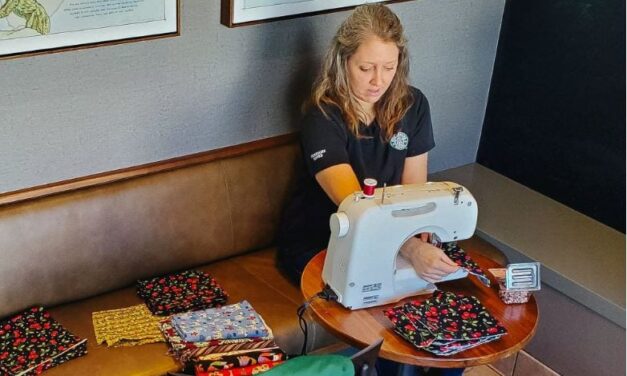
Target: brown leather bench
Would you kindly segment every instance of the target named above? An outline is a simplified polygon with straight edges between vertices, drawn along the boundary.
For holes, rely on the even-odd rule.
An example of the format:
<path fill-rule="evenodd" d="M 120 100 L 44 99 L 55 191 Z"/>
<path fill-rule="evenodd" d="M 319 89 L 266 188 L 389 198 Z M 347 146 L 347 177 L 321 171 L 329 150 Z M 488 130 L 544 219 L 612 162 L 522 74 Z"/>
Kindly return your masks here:
<path fill-rule="evenodd" d="M 299 353 L 303 342 L 296 311 L 302 300 L 299 289 L 288 282 L 275 268 L 273 240 L 282 209 L 292 190 L 300 153 L 294 134 L 188 157 L 63 183 L 58 185 L 0 196 L 0 318 L 35 305 L 42 305 L 50 309 L 52 316 L 73 333 L 88 340 L 88 354 L 47 371 L 46 375 L 161 375 L 178 369 L 179 365 L 168 355 L 165 343 L 110 349 L 96 344 L 91 319 L 91 312 L 132 306 L 143 302 L 135 295 L 135 280 L 191 268 L 198 268 L 212 274 L 230 295 L 230 303 L 247 299 L 264 318 L 273 330 L 278 344 L 289 353 Z M 313 350 L 337 343 L 336 339 L 310 321 L 308 349 Z"/>
<path fill-rule="evenodd" d="M 178 364 L 168 355 L 165 343 L 113 349 L 96 345 L 91 319 L 91 312 L 130 306 L 143 303 L 135 294 L 134 282 L 138 279 L 196 267 L 212 274 L 230 295 L 230 303 L 246 299 L 257 309 L 273 330 L 278 344 L 289 353 L 300 352 L 303 339 L 295 312 L 302 301 L 299 289 L 291 284 L 275 269 L 273 240 L 282 208 L 290 193 L 300 152 L 293 135 L 231 148 L 119 174 L 120 178 L 102 183 L 95 177 L 84 187 L 75 190 L 59 189 L 59 193 L 10 202 L 9 196 L 0 197 L 5 202 L 0 208 L 0 318 L 35 305 L 49 307 L 53 317 L 75 334 L 88 340 L 88 355 L 46 371 L 49 375 L 158 375 L 178 369 Z M 309 333 L 309 350 L 316 349 L 337 342 L 332 336 L 312 324 Z"/>

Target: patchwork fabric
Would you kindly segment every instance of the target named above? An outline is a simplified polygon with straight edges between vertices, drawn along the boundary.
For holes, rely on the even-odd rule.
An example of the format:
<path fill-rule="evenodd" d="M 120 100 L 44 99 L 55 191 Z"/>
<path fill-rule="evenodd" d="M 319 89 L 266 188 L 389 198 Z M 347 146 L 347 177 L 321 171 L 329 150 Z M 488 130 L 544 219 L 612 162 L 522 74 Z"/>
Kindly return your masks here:
<path fill-rule="evenodd" d="M 199 342 L 212 340 L 267 337 L 271 332 L 261 317 L 246 300 L 238 303 L 218 308 L 213 308 L 185 313 L 172 316 L 171 321 L 172 325 L 184 341 L 193 342 Z"/>
<path fill-rule="evenodd" d="M 471 274 L 478 278 L 483 285 L 490 287 L 490 280 L 485 273 L 474 260 L 471 259 L 462 248 L 460 248 L 456 242 L 450 242 L 448 243 L 442 243 L 441 246 L 442 249 L 447 256 L 458 265 L 464 268 Z"/>
<path fill-rule="evenodd" d="M 438 355 L 451 355 L 459 352 L 497 339 L 508 332 L 486 309 L 477 298 L 440 291 L 436 291 L 433 296 L 421 302 L 415 301 L 391 308 L 384 312 L 394 325 L 394 330 L 415 346 Z"/>
<path fill-rule="evenodd" d="M 95 312 L 92 313 L 92 319 L 94 327 L 96 340 L 98 344 L 105 344 L 109 346 L 131 346 L 165 341 L 159 327 L 160 318 L 152 315 L 144 303 L 135 306 L 119 309 Z"/>
<path fill-rule="evenodd" d="M 87 354 L 87 340 L 79 338 L 72 334 L 55 321 L 43 307 L 34 307 L 19 314 L 0 322 L 0 375 L 7 376 L 37 375 L 45 370 L 80 356 Z"/>
<path fill-rule="evenodd" d="M 228 295 L 215 280 L 209 275 L 200 271 L 191 270 L 175 274 L 138 281 L 137 286 L 137 294 L 145 300 L 147 306 L 153 314 L 161 316 L 166 316 L 177 313 L 214 307 L 219 306 L 226 303 Z"/>
<path fill-rule="evenodd" d="M 257 338 L 229 339 L 221 340 L 213 340 L 202 342 L 191 342 L 185 341 L 179 336 L 177 331 L 172 327 L 170 319 L 165 319 L 160 324 L 160 328 L 172 350 L 172 355 L 178 359 L 183 365 L 191 361 L 202 360 L 204 356 L 241 350 L 248 350 L 272 348 L 277 347 L 271 330 L 268 336 Z"/>

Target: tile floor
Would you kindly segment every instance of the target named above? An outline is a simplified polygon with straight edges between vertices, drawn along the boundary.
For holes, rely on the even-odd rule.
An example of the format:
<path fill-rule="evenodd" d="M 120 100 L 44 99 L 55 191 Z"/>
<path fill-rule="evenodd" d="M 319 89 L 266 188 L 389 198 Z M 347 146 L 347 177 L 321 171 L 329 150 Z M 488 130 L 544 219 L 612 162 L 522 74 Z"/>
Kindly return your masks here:
<path fill-rule="evenodd" d="M 501 376 L 501 373 L 498 372 L 493 369 L 489 366 L 476 366 L 478 367 L 474 367 L 468 368 L 466 369 L 463 375 L 466 376 Z"/>

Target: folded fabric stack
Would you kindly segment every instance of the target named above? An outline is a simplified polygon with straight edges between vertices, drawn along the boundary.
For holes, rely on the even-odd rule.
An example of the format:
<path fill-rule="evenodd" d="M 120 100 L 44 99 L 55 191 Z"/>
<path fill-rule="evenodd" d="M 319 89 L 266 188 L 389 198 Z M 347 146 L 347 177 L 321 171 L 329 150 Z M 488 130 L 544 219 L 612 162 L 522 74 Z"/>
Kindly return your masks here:
<path fill-rule="evenodd" d="M 488 287 L 490 286 L 490 280 L 485 273 L 474 260 L 471 259 L 462 248 L 460 248 L 456 242 L 450 242 L 441 244 L 441 248 L 446 255 L 459 266 L 466 269 L 469 274 L 473 275 L 478 278 L 481 283 Z"/>
<path fill-rule="evenodd" d="M 222 305 L 226 303 L 228 296 L 227 294 L 210 275 L 200 271 L 191 270 L 170 275 L 139 281 L 137 284 L 137 295 L 144 299 L 147 306 L 154 315 L 163 316 L 167 316 L 176 313 L 208 308 Z"/>
<path fill-rule="evenodd" d="M 458 295 L 450 292 L 436 291 L 433 296 L 421 302 L 414 301 L 388 309 L 384 313 L 392 322 L 397 333 L 417 347 L 441 356 L 448 356 L 498 339 L 508 331 L 490 314 L 477 298 L 470 296 Z"/>
<path fill-rule="evenodd" d="M 161 329 L 172 350 L 173 354 L 188 370 L 193 369 L 196 375 L 242 375 L 255 374 L 279 364 L 285 359 L 285 355 L 276 344 L 271 330 L 259 315 L 247 301 L 242 302 L 218 308 L 213 308 L 175 315 L 161 322 Z"/>
<path fill-rule="evenodd" d="M 132 346 L 165 341 L 159 327 L 159 323 L 162 318 L 153 316 L 144 303 L 135 306 L 119 309 L 95 312 L 92 313 L 92 319 L 94 327 L 96 340 L 98 344 L 104 343 L 109 346 Z"/>
<path fill-rule="evenodd" d="M 85 354 L 87 353 L 87 340 L 76 337 L 51 318 L 49 313 L 42 307 L 35 307 L 0 322 L 0 375 L 37 375 L 45 370 Z"/>

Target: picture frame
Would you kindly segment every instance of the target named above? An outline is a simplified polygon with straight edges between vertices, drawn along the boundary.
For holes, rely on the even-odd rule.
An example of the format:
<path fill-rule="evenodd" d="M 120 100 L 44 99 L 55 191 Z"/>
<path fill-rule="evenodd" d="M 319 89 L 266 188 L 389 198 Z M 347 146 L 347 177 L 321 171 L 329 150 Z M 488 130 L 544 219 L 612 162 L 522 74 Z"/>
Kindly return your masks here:
<path fill-rule="evenodd" d="M 387 3 L 404 2 L 413 0 L 390 0 L 386 1 L 376 0 L 222 0 L 221 5 L 221 23 L 228 27 L 236 27 L 283 19 L 326 13 L 349 9 L 362 4 L 378 2 Z"/>
<path fill-rule="evenodd" d="M 179 0 L 52 0 L 0 0 L 0 59 L 4 59 L 99 46 L 174 36 L 178 36 L 180 32 Z"/>

